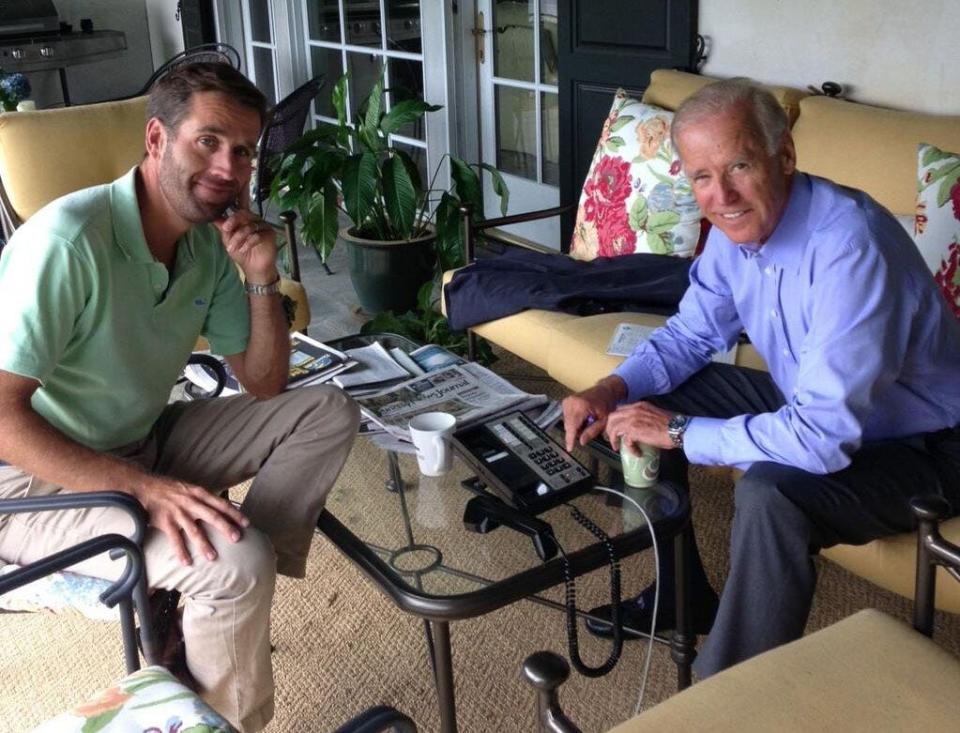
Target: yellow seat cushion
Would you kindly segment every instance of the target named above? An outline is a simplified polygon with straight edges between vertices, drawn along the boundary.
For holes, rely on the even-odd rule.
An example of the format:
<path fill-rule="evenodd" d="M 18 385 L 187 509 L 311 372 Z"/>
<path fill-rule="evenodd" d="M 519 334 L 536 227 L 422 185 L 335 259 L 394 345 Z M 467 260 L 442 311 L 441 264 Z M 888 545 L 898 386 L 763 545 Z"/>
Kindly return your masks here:
<path fill-rule="evenodd" d="M 550 338 L 554 327 L 560 324 L 578 320 L 577 316 L 560 312 L 532 309 L 479 325 L 471 329 L 474 333 L 497 344 L 530 363 L 546 371 L 549 367 L 548 356 Z"/>
<path fill-rule="evenodd" d="M 611 730 L 610 733 L 640 733 L 646 731 L 699 731 L 748 733 L 752 731 L 885 731 L 956 730 L 960 716 L 960 660 L 902 622 L 870 608 L 806 637 L 760 655 L 700 682 Z"/>
<path fill-rule="evenodd" d="M 935 115 L 894 110 L 823 97 L 808 97 L 800 101 L 801 114 L 792 130 L 797 152 L 797 165 L 800 170 L 832 179 L 841 184 L 864 190 L 895 214 L 910 215 L 915 213 L 917 193 L 917 171 L 918 143 L 931 143 L 945 151 L 960 152 L 960 116 Z"/>
<path fill-rule="evenodd" d="M 879 539 L 863 545 L 838 545 L 821 551 L 822 555 L 857 575 L 886 589 L 908 598 L 914 598 L 917 538 L 915 533 L 904 533 L 895 536 Z M 952 580 L 945 569 L 939 568 L 937 572 L 936 595 L 935 604 L 938 609 L 960 614 L 960 583 Z M 940 531 L 944 537 L 955 544 L 960 544 L 960 516 L 941 522 Z"/>
<path fill-rule="evenodd" d="M 652 72 L 650 84 L 644 92 L 642 99 L 645 103 L 655 105 L 670 110 L 675 110 L 683 101 L 701 88 L 719 79 L 670 69 L 659 69 Z M 791 126 L 795 121 L 800 111 L 799 102 L 808 92 L 790 87 L 771 85 L 764 85 L 775 97 L 786 112 Z"/>
<path fill-rule="evenodd" d="M 0 114 L 0 176 L 9 201 L 16 215 L 24 221 L 49 202 L 73 191 L 115 180 L 142 160 L 145 149 L 145 113 L 147 96 L 128 100 L 47 110 Z"/>

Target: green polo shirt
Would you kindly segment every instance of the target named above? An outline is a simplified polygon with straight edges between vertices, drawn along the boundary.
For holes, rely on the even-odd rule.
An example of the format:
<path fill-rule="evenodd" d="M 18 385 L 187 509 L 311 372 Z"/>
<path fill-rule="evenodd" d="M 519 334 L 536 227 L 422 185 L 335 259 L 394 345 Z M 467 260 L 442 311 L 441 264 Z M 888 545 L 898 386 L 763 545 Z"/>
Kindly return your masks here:
<path fill-rule="evenodd" d="M 144 438 L 168 401 L 169 394 L 200 334 L 208 339 L 214 352 L 229 355 L 245 351 L 249 334 L 249 307 L 237 271 L 212 224 L 196 226 L 179 242 L 172 276 L 150 253 L 145 240 L 137 201 L 134 169 L 115 182 L 72 193 L 48 205 L 17 230 L 0 256 L 0 369 L 36 379 L 42 384 L 31 398 L 34 409 L 51 424 L 75 440 L 97 450 L 109 449 Z"/>

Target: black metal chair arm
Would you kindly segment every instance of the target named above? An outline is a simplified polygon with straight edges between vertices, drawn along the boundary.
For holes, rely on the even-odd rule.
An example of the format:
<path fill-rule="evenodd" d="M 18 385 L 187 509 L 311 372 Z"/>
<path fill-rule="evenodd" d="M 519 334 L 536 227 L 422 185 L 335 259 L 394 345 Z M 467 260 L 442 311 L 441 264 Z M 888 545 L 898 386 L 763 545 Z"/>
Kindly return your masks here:
<path fill-rule="evenodd" d="M 0 500 L 0 514 L 51 511 L 67 509 L 79 509 L 101 507 L 114 507 L 126 512 L 133 520 L 134 528 L 131 540 L 138 545 L 142 544 L 148 521 L 148 515 L 138 500 L 131 495 L 120 491 L 98 491 L 85 493 L 67 492 L 44 496 Z"/>
<path fill-rule="evenodd" d="M 109 607 L 113 607 L 124 598 L 133 594 L 135 586 L 144 575 L 145 567 L 141 548 L 127 537 L 117 534 L 106 534 L 94 537 L 40 559 L 0 577 L 0 595 L 49 575 L 66 569 L 78 563 L 105 552 L 125 554 L 127 558 L 126 566 L 121 576 L 108 587 L 100 596 L 100 600 Z"/>

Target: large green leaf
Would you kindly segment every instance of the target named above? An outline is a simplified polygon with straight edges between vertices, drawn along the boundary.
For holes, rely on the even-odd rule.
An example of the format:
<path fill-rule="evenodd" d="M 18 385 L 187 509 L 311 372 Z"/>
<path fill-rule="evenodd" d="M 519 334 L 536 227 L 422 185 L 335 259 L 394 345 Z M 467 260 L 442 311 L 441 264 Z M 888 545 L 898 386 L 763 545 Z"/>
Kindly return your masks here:
<path fill-rule="evenodd" d="M 399 156 L 394 155 L 387 158 L 384 162 L 382 170 L 383 192 L 386 209 L 395 230 L 403 238 L 408 238 L 412 236 L 417 206 L 417 198 L 416 191 L 405 166 L 402 160 Z"/>
<path fill-rule="evenodd" d="M 476 172 L 460 159 L 450 156 L 451 176 L 454 182 L 454 189 L 461 202 L 471 204 L 476 216 L 483 217 L 483 203 L 481 186 Z"/>
<path fill-rule="evenodd" d="M 419 167 L 416 163 L 406 151 L 399 149 L 392 149 L 393 154 L 401 159 L 414 186 L 418 192 L 422 192 L 424 187 Z"/>
<path fill-rule="evenodd" d="M 363 226 L 375 201 L 377 186 L 377 160 L 375 155 L 369 152 L 365 152 L 359 155 L 352 156 L 345 162 L 341 181 L 345 210 L 355 226 L 359 228 Z"/>
<path fill-rule="evenodd" d="M 438 268 L 440 273 L 453 268 L 462 266 L 464 262 L 462 220 L 458 199 L 444 191 L 436 211 L 436 249 Z"/>
<path fill-rule="evenodd" d="M 505 181 L 499 170 L 489 164 L 481 163 L 481 167 L 490 173 L 493 191 L 500 199 L 500 209 L 502 217 L 507 214 L 509 202 L 509 191 Z"/>
<path fill-rule="evenodd" d="M 384 145 L 383 137 L 380 132 L 380 120 L 383 109 L 383 71 L 380 75 L 370 92 L 365 102 L 366 107 L 359 133 L 361 141 L 371 150 L 375 151 L 381 149 Z"/>
<path fill-rule="evenodd" d="M 634 120 L 636 118 L 632 115 L 620 115 L 612 125 L 611 124 L 610 131 L 612 133 L 618 131 Z"/>
<path fill-rule="evenodd" d="M 326 262 L 336 243 L 339 225 L 337 203 L 338 192 L 333 182 L 328 182 L 323 188 L 316 191 L 314 195 L 310 198 L 306 209 L 301 209 L 302 229 L 305 242 L 319 251 L 322 261 Z"/>
<path fill-rule="evenodd" d="M 419 119 L 427 112 L 440 110 L 441 106 L 431 105 L 421 100 L 404 100 L 395 103 L 387 114 L 383 118 L 380 129 L 386 134 L 394 133 L 404 126 Z"/>

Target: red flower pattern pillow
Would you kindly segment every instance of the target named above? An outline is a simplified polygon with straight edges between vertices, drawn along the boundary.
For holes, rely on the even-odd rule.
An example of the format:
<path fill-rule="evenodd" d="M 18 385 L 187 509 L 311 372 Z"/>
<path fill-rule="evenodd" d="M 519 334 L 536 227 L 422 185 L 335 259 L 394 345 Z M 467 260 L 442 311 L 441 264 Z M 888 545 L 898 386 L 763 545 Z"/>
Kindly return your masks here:
<path fill-rule="evenodd" d="M 570 250 L 571 256 L 582 259 L 644 252 L 693 257 L 699 239 L 701 215 L 679 161 L 674 153 L 669 134 L 673 113 L 632 99 L 620 88 L 615 96 L 583 188 Z"/>
<path fill-rule="evenodd" d="M 919 188 L 915 226 L 915 237 L 917 245 L 934 272 L 934 277 L 954 314 L 960 319 L 960 154 L 945 152 L 932 145 L 920 143 L 918 156 Z"/>

